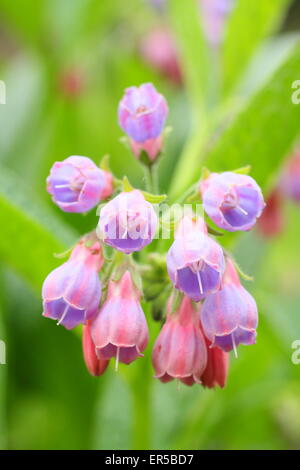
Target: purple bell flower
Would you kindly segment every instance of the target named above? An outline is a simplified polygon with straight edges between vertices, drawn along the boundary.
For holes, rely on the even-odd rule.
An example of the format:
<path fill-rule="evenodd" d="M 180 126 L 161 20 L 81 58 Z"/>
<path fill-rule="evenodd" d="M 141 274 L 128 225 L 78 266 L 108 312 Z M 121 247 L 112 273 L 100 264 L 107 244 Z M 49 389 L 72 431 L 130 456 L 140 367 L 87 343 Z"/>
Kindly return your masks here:
<path fill-rule="evenodd" d="M 208 179 L 200 182 L 200 190 L 202 194 L 204 210 L 217 226 L 228 231 L 248 231 L 254 226 L 258 217 L 262 214 L 265 204 L 261 190 L 253 178 L 247 175 L 238 174 L 233 172 L 225 172 L 220 174 L 211 174 Z"/>
<path fill-rule="evenodd" d="M 173 243 L 167 254 L 167 267 L 170 278 L 175 287 L 184 293 L 193 300 L 197 302 L 204 298 L 210 293 L 215 292 L 220 289 L 222 277 L 225 266 L 223 251 L 220 245 L 208 236 L 206 227 L 202 218 L 194 223 L 190 217 L 184 217 L 180 223 L 176 233 L 175 241 Z"/>
<path fill-rule="evenodd" d="M 150 203 L 146 201 L 142 193 L 138 189 L 133 191 L 121 193 L 105 205 L 101 210 L 99 222 L 97 229 L 97 236 L 101 239 L 108 245 L 118 250 L 127 254 L 140 250 L 150 243 L 155 235 L 158 219 L 153 207 Z"/>
<path fill-rule="evenodd" d="M 91 247 L 85 246 L 85 241 L 81 241 L 74 249 L 69 260 L 49 274 L 45 280 L 42 288 L 43 306 L 43 316 L 56 320 L 58 324 L 62 324 L 66 329 L 70 329 L 95 317 L 97 313 L 101 296 L 101 286 L 98 273 L 102 266 L 103 262 L 103 258 L 101 248 L 99 242 L 94 243 Z"/>
<path fill-rule="evenodd" d="M 50 174 L 47 179 L 47 190 L 52 196 L 54 203 L 58 205 L 63 211 L 68 212 L 80 213 L 88 211 L 97 205 L 101 200 L 105 199 L 112 193 L 113 189 L 112 175 L 108 172 L 104 171 L 95 165 L 93 161 L 86 157 L 80 156 L 71 156 L 61 162 L 56 162 L 51 169 Z"/>
<path fill-rule="evenodd" d="M 156 91 L 155 87 L 150 82 L 137 87 L 130 87 L 125 90 L 125 94 L 120 102 L 118 111 L 120 128 L 135 142 L 140 143 L 145 143 L 146 141 L 158 138 L 161 134 L 167 117 L 168 111 L 167 103 L 164 97 Z"/>
<path fill-rule="evenodd" d="M 250 345 L 255 343 L 258 320 L 258 316 L 256 302 L 241 284 L 237 273 L 231 260 L 228 260 L 221 291 L 208 295 L 204 302 L 201 313 L 201 319 L 202 325 L 205 335 L 212 343 L 212 347 L 216 346 L 225 351 L 231 351 L 233 348 L 236 354 L 236 348 L 239 344 Z"/>

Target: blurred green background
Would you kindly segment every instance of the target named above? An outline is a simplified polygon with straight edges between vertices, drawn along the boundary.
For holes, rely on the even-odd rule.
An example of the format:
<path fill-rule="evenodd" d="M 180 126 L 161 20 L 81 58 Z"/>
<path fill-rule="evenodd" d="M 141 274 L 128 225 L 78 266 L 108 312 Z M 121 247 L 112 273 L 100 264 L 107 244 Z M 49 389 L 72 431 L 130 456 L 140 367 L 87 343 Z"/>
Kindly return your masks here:
<path fill-rule="evenodd" d="M 117 106 L 125 87 L 150 81 L 167 97 L 170 110 L 168 124 L 173 127 L 159 170 L 161 192 L 169 191 L 172 201 L 199 178 L 203 162 L 213 170 L 235 169 L 249 163 L 266 196 L 276 179 L 283 160 L 289 153 L 300 133 L 300 106 L 291 103 L 292 82 L 300 78 L 300 2 L 284 0 L 237 0 L 228 21 L 223 44 L 217 52 L 212 50 L 204 39 L 198 6 L 195 0 L 169 0 L 163 13 L 153 8 L 148 0 L 0 0 L 0 79 L 6 83 L 6 104 L 0 106 L 0 339 L 6 342 L 6 365 L 0 365 L 0 449 L 300 449 L 300 366 L 292 363 L 292 342 L 300 338 L 300 270 L 299 247 L 300 227 L 299 208 L 290 203 L 285 206 L 285 226 L 282 235 L 266 241 L 255 232 L 238 236 L 226 235 L 223 242 L 233 250 L 243 269 L 256 277 L 248 287 L 257 299 L 260 315 L 257 346 L 239 348 L 239 359 L 232 358 L 227 388 L 223 390 L 205 390 L 198 386 L 177 388 L 176 383 L 163 384 L 151 378 L 150 345 L 145 356 L 128 367 L 121 365 L 117 374 L 111 366 L 103 377 L 96 379 L 89 376 L 83 362 L 79 336 L 41 317 L 40 287 L 47 273 L 62 262 L 52 255 L 64 251 L 78 236 L 94 228 L 98 220 L 94 212 L 86 216 L 61 213 L 45 191 L 45 179 L 53 162 L 71 155 L 86 155 L 98 162 L 105 153 L 111 155 L 111 167 L 119 178 L 125 173 L 136 187 L 144 186 L 143 171 L 120 141 L 122 133 L 117 123 Z M 139 44 L 151 29 L 159 26 L 168 28 L 174 36 L 183 77 L 183 86 L 174 85 L 141 57 Z M 151 324 L 152 342 L 160 326 Z"/>

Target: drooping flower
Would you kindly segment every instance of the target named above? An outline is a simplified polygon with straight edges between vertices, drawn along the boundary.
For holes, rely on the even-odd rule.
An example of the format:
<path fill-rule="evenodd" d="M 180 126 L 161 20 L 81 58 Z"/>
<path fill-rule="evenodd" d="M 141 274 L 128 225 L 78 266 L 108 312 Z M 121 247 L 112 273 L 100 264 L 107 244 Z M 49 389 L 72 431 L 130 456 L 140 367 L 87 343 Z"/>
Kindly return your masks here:
<path fill-rule="evenodd" d="M 51 169 L 50 174 L 47 179 L 47 190 L 52 196 L 53 201 L 64 211 L 78 213 L 85 212 L 93 208 L 102 200 L 107 198 L 113 191 L 112 175 L 108 172 L 104 171 L 97 167 L 93 161 L 86 157 L 80 156 L 71 156 L 61 162 L 56 162 Z"/>
<path fill-rule="evenodd" d="M 257 218 L 261 215 L 265 205 L 261 190 L 253 178 L 247 175 L 238 174 L 233 172 L 225 172 L 220 174 L 213 173 L 205 180 L 200 183 L 200 190 L 202 194 L 204 210 L 217 226 L 228 231 L 248 231 L 255 225 Z"/>
<path fill-rule="evenodd" d="M 122 192 L 112 200 L 105 205 L 101 210 L 99 222 L 97 229 L 97 235 L 108 245 L 127 254 L 140 250 L 151 242 L 155 234 L 158 220 L 156 214 L 152 205 L 146 201 L 142 193 L 138 190 L 134 190 L 129 192 Z"/>
<path fill-rule="evenodd" d="M 70 329 L 93 318 L 97 313 L 101 296 L 101 285 L 98 274 L 103 264 L 103 258 L 101 248 L 99 242 L 95 242 L 92 246 L 87 246 L 85 241 L 80 241 L 73 250 L 69 260 L 57 268 L 49 274 L 44 282 L 42 290 L 43 304 L 43 316 L 56 320 L 58 324 L 62 324 L 65 328 Z"/>
<path fill-rule="evenodd" d="M 167 103 L 164 97 L 156 91 L 155 87 L 150 82 L 137 87 L 131 87 L 126 89 L 123 97 L 120 102 L 118 112 L 119 124 L 123 131 L 129 136 L 134 153 L 138 156 L 143 149 L 147 153 L 150 148 L 152 151 L 152 155 L 148 157 L 153 160 L 157 157 L 161 150 L 162 142 L 162 133 L 168 113 L 168 108 Z M 157 155 L 153 155 L 153 148 L 157 148 Z"/>
<path fill-rule="evenodd" d="M 109 363 L 109 360 L 102 359 L 98 357 L 96 353 L 96 349 L 91 336 L 90 326 L 90 322 L 83 326 L 83 330 L 82 343 L 84 360 L 87 368 L 90 374 L 94 376 L 98 376 L 102 375 L 105 371 Z"/>
<path fill-rule="evenodd" d="M 219 386 L 220 388 L 224 388 L 226 384 L 228 374 L 229 364 L 229 353 L 225 352 L 217 347 L 212 347 L 211 342 L 207 339 L 203 332 L 203 334 L 207 348 L 207 364 L 205 369 L 201 377 L 201 381 L 203 386 L 209 388 L 213 388 Z"/>
<path fill-rule="evenodd" d="M 110 281 L 107 299 L 101 308 L 99 314 L 93 321 L 91 325 L 91 333 L 94 344 L 95 344 L 98 357 L 106 360 L 116 356 L 116 363 L 121 362 L 129 364 L 142 354 L 148 343 L 148 329 L 144 313 L 140 304 L 140 294 L 134 285 L 129 271 L 126 271 L 119 281 Z"/>
<path fill-rule="evenodd" d="M 221 42 L 223 37 L 227 18 L 233 6 L 233 0 L 198 0 L 200 4 L 200 8 L 202 16 L 203 24 L 204 31 L 207 38 L 208 42 L 214 46 L 218 46 Z"/>
<path fill-rule="evenodd" d="M 283 201 L 283 196 L 279 188 L 275 188 L 271 193 L 266 202 L 266 206 L 260 218 L 258 219 L 257 228 L 260 234 L 265 238 L 269 238 L 274 237 L 280 234 L 284 227 Z"/>
<path fill-rule="evenodd" d="M 288 159 L 282 173 L 280 180 L 280 188 L 283 195 L 297 203 L 300 203 L 300 148 L 292 156 L 292 157 Z"/>
<path fill-rule="evenodd" d="M 246 290 L 241 284 L 237 273 L 232 261 L 228 259 L 222 285 L 222 289 L 215 293 L 208 295 L 204 301 L 201 313 L 201 321 L 204 333 L 212 344 L 212 347 L 218 347 L 225 351 L 235 350 L 239 344 L 250 345 L 255 343 L 256 337 L 256 330 L 258 322 L 258 315 L 256 303 L 252 296 Z"/>
<path fill-rule="evenodd" d="M 149 31 L 149 32 L 142 40 L 140 48 L 143 59 L 150 65 L 174 83 L 178 85 L 182 84 L 182 74 L 178 58 L 178 53 L 176 48 L 175 41 L 170 32 L 165 28 L 156 28 Z"/>
<path fill-rule="evenodd" d="M 179 309 L 172 314 L 169 312 L 167 319 L 154 345 L 152 357 L 153 366 L 155 371 L 155 377 L 164 382 L 168 382 L 174 379 L 178 379 L 187 385 L 192 385 L 195 383 L 201 383 L 201 377 L 205 370 L 207 362 L 207 352 L 204 338 L 199 327 L 199 314 L 194 307 L 191 300 L 185 296 L 181 302 Z M 168 308 L 170 312 L 170 302 Z"/>
<path fill-rule="evenodd" d="M 167 254 L 167 267 L 170 278 L 175 287 L 183 292 L 189 297 L 196 302 L 206 297 L 209 293 L 214 292 L 220 289 L 222 277 L 225 266 L 223 251 L 220 245 L 207 235 L 207 230 L 203 220 L 199 218 L 195 224 L 190 217 L 184 217 L 180 223 L 173 243 Z"/>

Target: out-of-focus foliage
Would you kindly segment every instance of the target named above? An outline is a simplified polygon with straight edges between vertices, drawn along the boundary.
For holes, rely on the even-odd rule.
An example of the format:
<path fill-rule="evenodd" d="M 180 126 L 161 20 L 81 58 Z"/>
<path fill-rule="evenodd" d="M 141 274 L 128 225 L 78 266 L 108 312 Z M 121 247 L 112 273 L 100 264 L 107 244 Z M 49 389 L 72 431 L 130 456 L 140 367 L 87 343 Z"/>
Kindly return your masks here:
<path fill-rule="evenodd" d="M 116 109 L 125 87 L 151 81 L 167 98 L 170 110 L 169 124 L 173 127 L 159 169 L 161 192 L 170 189 L 172 200 L 199 178 L 202 164 L 219 171 L 251 164 L 254 175 L 266 191 L 276 176 L 281 163 L 298 137 L 300 107 L 291 102 L 292 82 L 299 78 L 299 44 L 297 31 L 285 33 L 291 26 L 285 15 L 292 3 L 286 0 L 237 0 L 219 54 L 214 54 L 204 40 L 197 1 L 170 0 L 163 15 L 157 13 L 146 0 L 26 0 L 0 0 L 0 79 L 6 82 L 7 103 L 0 106 L 0 229 L 1 286 L 0 299 L 0 339 L 7 343 L 7 365 L 0 365 L 0 447 L 21 449 L 160 448 L 243 449 L 264 448 L 273 449 L 300 448 L 300 367 L 291 362 L 292 342 L 300 338 L 299 297 L 300 266 L 298 241 L 300 234 L 299 208 L 287 207 L 285 232 L 273 241 L 263 241 L 255 232 L 237 237 L 226 235 L 238 261 L 246 272 L 255 275 L 255 282 L 249 287 L 259 302 L 260 318 L 257 346 L 240 348 L 238 360 L 232 358 L 228 386 L 223 390 L 208 391 L 196 386 L 177 389 L 176 383 L 162 384 L 152 378 L 150 344 L 144 357 L 128 367 L 121 365 L 118 375 L 111 368 L 100 380 L 90 377 L 84 367 L 79 336 L 41 317 L 41 302 L 38 293 L 47 273 L 62 262 L 52 255 L 68 248 L 79 234 L 91 230 L 97 222 L 96 214 L 80 215 L 63 214 L 54 206 L 45 190 L 45 180 L 53 162 L 73 154 L 89 156 L 98 162 L 105 153 L 111 155 L 111 167 L 119 178 L 125 173 L 136 187 L 144 186 L 143 172 L 119 139 L 122 134 L 117 124 Z M 175 36 L 184 78 L 184 88 L 174 86 L 144 62 L 139 52 L 139 42 L 150 29 L 166 23 Z M 159 329 L 159 324 L 151 324 L 152 344 Z"/>

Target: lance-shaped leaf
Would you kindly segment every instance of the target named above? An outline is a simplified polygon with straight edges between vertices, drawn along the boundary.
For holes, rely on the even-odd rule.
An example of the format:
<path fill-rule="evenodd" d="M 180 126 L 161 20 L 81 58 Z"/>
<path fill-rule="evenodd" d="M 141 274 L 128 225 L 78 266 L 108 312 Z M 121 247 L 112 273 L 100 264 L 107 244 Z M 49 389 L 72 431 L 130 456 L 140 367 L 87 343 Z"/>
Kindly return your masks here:
<path fill-rule="evenodd" d="M 76 235 L 62 222 L 58 220 L 48 207 L 43 205 L 30 194 L 30 189 L 25 187 L 19 179 L 11 172 L 1 166 L 0 171 L 0 255 L 1 259 L 12 267 L 30 283 L 36 290 L 40 289 L 44 279 L 49 272 L 62 262 L 54 257 L 54 253 L 59 253 L 75 242 Z"/>
<path fill-rule="evenodd" d="M 209 154 L 205 162 L 212 171 L 230 170 L 245 165 L 252 165 L 251 174 L 263 188 L 271 181 L 281 162 L 295 141 L 299 133 L 300 106 L 292 103 L 292 85 L 299 73 L 300 44 L 298 43 L 291 51 L 284 63 L 277 70 L 265 85 L 236 117 L 233 123 L 224 133 L 214 148 Z"/>
<path fill-rule="evenodd" d="M 229 92 L 241 76 L 256 49 L 264 39 L 276 30 L 291 0 L 256 0 L 252 1 L 246 0 L 236 0 L 232 12 L 229 16 L 226 31 L 225 39 L 222 50 L 224 76 L 223 74 L 224 88 L 225 93 Z"/>

